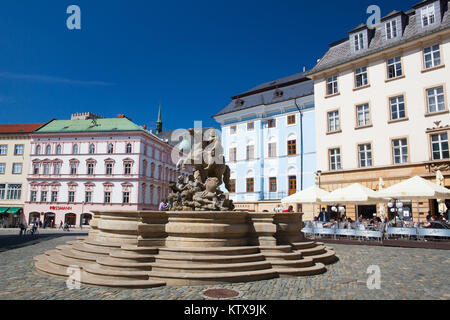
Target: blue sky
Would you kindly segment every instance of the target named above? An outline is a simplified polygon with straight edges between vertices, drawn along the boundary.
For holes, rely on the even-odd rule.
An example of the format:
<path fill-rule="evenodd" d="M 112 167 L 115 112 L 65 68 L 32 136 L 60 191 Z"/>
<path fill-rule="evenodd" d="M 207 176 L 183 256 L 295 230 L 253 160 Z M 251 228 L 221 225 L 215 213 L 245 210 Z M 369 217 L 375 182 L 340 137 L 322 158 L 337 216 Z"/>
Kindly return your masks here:
<path fill-rule="evenodd" d="M 384 0 L 337 1 L 239 0 L 179 1 L 127 0 L 1 0 L 0 8 L 0 123 L 16 123 L 45 122 L 53 118 L 68 119 L 71 113 L 90 111 L 109 117 L 125 114 L 138 124 L 155 126 L 158 104 L 162 99 L 164 129 L 192 127 L 194 120 L 203 120 L 204 126 L 217 125 L 211 116 L 227 104 L 232 96 L 262 83 L 301 71 L 304 65 L 309 70 L 326 51 L 329 43 L 346 37 L 348 31 L 367 19 L 366 8 L 373 4 L 380 6 L 382 16 L 395 9 L 407 11 L 418 1 Z M 66 26 L 67 7 L 74 4 L 81 8 L 81 30 L 68 30 Z"/>

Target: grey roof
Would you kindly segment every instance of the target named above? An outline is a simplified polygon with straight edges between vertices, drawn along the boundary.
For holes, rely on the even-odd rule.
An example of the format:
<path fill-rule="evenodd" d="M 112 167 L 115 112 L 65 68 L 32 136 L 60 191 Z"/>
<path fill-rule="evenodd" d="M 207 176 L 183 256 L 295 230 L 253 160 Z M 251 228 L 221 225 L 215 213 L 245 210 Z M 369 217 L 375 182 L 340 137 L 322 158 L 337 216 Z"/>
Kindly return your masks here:
<path fill-rule="evenodd" d="M 305 77 L 305 73 L 298 73 L 273 81 L 264 83 L 253 88 L 253 89 L 232 97 L 232 101 L 225 107 L 216 114 L 213 117 L 233 112 L 239 111 L 260 105 L 267 105 L 314 94 L 313 87 L 313 81 Z M 274 92 L 278 89 L 284 92 L 281 97 L 275 97 Z M 244 101 L 242 105 L 236 104 L 236 100 Z"/>
<path fill-rule="evenodd" d="M 368 48 L 360 53 L 356 54 L 352 54 L 350 50 L 350 43 L 348 39 L 345 41 L 331 45 L 329 49 L 316 65 L 316 66 L 305 74 L 308 76 L 318 72 L 332 68 L 350 61 L 358 59 L 384 50 L 388 48 L 394 47 L 403 43 L 418 39 L 441 30 L 450 28 L 450 11 L 447 9 L 444 13 L 441 23 L 426 29 L 417 28 L 416 19 L 414 11 L 409 11 L 404 14 L 408 14 L 407 24 L 400 39 L 393 41 L 385 42 L 382 38 L 382 33 L 379 27 L 377 28 L 370 43 Z M 427 2 L 430 0 L 426 0 L 422 2 Z"/>
<path fill-rule="evenodd" d="M 398 15 L 399 14 L 403 14 L 403 12 L 402 11 L 394 10 L 392 11 L 388 14 L 382 18 L 381 17 L 381 21 L 384 21 L 390 18 Z"/>

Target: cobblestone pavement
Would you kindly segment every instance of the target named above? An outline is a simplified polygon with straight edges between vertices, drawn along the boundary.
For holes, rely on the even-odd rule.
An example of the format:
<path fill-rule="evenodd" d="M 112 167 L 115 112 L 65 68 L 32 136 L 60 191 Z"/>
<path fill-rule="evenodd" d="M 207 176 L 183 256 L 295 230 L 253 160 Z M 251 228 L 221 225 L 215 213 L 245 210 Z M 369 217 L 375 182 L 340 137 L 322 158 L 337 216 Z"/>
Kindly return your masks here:
<path fill-rule="evenodd" d="M 327 267 L 328 271 L 321 275 L 305 277 L 275 279 L 255 282 L 209 286 L 194 286 L 182 287 L 170 286 L 148 289 L 127 289 L 99 288 L 82 285 L 80 290 L 69 290 L 64 280 L 51 278 L 37 273 L 34 269 L 32 257 L 75 238 L 74 234 L 57 234 L 57 236 L 44 238 L 8 249 L 0 252 L 0 299 L 89 299 L 175 299 L 194 300 L 203 299 L 202 290 L 213 287 L 221 287 L 239 290 L 243 295 L 238 299 L 288 299 L 292 300 L 305 299 L 443 299 L 450 300 L 450 251 L 440 250 L 340 245 L 332 245 L 341 261 Z M 378 265 L 381 270 L 381 289 L 368 290 L 366 283 L 368 277 L 367 268 L 371 265 Z M 5 235 L 0 235 L 0 247 L 6 242 Z"/>

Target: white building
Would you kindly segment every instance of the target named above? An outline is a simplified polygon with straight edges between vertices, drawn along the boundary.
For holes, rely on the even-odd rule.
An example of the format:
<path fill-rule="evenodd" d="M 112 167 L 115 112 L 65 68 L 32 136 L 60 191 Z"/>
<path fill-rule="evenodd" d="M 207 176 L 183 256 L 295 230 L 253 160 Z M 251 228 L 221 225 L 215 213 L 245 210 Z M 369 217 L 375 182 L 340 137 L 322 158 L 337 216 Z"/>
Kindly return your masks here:
<path fill-rule="evenodd" d="M 446 185 L 450 186 L 450 160 L 448 142 L 450 127 L 450 116 L 448 107 L 450 51 L 450 14 L 447 1 L 421 1 L 407 12 L 394 11 L 381 19 L 381 23 L 373 29 L 363 24 L 349 32 L 349 36 L 343 40 L 333 43 L 320 61 L 307 75 L 314 80 L 314 93 L 316 116 L 317 167 L 321 172 L 321 187 L 331 190 L 353 182 L 360 182 L 373 189 L 377 188 L 379 177 L 384 179 L 385 187 L 417 174 L 433 180 L 437 169 L 444 173 Z M 437 206 L 434 201 L 419 202 L 421 218 L 425 216 L 427 211 L 435 211 Z M 369 216 L 377 209 L 373 206 L 369 208 L 362 206 L 358 209 L 361 214 Z M 412 204 L 413 213 L 417 218 L 416 202 Z M 350 207 L 348 213 L 357 209 Z"/>

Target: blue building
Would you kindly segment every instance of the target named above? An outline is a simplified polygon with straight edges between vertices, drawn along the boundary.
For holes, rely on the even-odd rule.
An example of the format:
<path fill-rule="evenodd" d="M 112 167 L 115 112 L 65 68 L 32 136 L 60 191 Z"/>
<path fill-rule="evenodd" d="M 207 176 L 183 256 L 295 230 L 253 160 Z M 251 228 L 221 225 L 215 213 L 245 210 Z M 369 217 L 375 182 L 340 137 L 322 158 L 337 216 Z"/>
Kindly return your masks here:
<path fill-rule="evenodd" d="M 222 140 L 226 162 L 230 166 L 232 190 L 229 197 L 236 202 L 250 202 L 266 200 L 278 200 L 291 194 L 315 184 L 316 159 L 313 81 L 306 78 L 302 72 L 281 79 L 262 84 L 246 92 L 234 96 L 229 104 L 212 117 L 221 124 Z"/>

